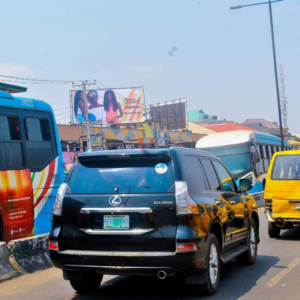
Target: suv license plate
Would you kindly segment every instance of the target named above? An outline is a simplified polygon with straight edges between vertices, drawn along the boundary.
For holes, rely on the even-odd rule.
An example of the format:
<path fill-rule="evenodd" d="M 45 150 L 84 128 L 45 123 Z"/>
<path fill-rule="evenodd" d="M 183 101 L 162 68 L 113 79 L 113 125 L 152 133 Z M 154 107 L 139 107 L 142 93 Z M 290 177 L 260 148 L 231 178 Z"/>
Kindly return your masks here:
<path fill-rule="evenodd" d="M 300 203 L 296 203 L 296 209 L 299 210 L 300 210 Z"/>
<path fill-rule="evenodd" d="M 105 215 L 104 218 L 104 229 L 129 229 L 129 215 Z"/>

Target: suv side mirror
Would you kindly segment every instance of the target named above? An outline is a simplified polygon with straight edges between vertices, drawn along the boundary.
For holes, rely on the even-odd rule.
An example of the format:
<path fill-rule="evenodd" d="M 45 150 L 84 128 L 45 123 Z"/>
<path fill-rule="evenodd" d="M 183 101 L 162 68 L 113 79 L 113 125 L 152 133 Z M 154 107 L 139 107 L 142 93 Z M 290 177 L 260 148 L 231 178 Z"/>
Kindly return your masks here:
<path fill-rule="evenodd" d="M 252 189 L 252 181 L 248 179 L 244 178 L 245 179 L 240 179 L 239 183 L 239 187 L 241 191 L 242 192 L 246 192 Z"/>

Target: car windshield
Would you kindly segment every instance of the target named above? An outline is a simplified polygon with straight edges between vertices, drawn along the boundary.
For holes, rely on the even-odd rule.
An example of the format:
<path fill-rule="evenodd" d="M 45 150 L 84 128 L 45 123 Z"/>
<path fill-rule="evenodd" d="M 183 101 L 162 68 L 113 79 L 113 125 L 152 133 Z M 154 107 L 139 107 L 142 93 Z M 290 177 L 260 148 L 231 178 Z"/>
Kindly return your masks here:
<path fill-rule="evenodd" d="M 272 175 L 272 179 L 275 180 L 300 180 L 300 155 L 280 155 L 276 157 L 273 168 Z"/>
<path fill-rule="evenodd" d="M 115 159 L 111 159 L 96 161 L 90 161 L 87 163 L 78 163 L 70 175 L 68 182 L 69 187 L 72 193 L 85 194 L 128 193 L 126 194 L 143 193 L 164 193 L 172 191 L 172 187 L 174 184 L 174 179 L 171 160 L 168 158 L 152 158 L 140 159 L 136 158 L 124 159 Z"/>
<path fill-rule="evenodd" d="M 232 174 L 236 175 L 240 173 L 244 172 L 250 169 L 250 158 L 249 147 L 245 146 L 240 146 L 242 147 L 234 147 L 219 149 L 212 149 L 206 150 L 220 158 L 222 161 Z"/>

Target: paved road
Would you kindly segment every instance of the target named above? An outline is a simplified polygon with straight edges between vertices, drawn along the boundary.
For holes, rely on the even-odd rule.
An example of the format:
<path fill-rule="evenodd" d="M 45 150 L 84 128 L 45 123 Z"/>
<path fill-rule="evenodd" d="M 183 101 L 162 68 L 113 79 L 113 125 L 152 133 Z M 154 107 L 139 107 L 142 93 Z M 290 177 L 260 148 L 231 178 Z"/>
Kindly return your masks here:
<path fill-rule="evenodd" d="M 300 228 L 296 228 L 282 233 L 280 239 L 276 240 L 271 240 L 267 234 L 267 223 L 265 218 L 261 209 L 260 210 L 261 230 L 260 228 L 261 240 L 259 246 L 258 257 L 256 265 L 248 267 L 239 266 L 234 262 L 225 266 L 222 271 L 221 283 L 217 294 L 208 299 L 273 299 L 300 299 L 299 283 L 300 273 Z M 205 297 L 196 297 L 188 293 L 186 287 L 173 279 L 165 281 L 160 281 L 155 278 L 143 278 L 105 276 L 104 281 L 99 289 L 95 294 L 83 296 L 77 294 L 73 291 L 68 282 L 63 280 L 59 270 L 54 268 L 10 280 L 0 284 L 0 300 L 26 300 L 47 299 L 84 300 L 107 299 L 111 300 L 120 299 L 128 300 L 147 299 L 159 299 L 157 300 L 170 299 L 174 300 L 181 299 L 194 299 L 198 298 L 205 299 Z"/>

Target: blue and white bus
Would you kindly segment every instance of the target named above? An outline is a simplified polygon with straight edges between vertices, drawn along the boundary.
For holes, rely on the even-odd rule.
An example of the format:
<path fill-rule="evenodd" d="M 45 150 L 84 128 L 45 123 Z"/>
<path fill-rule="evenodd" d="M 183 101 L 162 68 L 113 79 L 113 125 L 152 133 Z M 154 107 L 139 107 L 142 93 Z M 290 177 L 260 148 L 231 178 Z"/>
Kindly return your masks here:
<path fill-rule="evenodd" d="M 59 187 L 65 178 L 61 145 L 53 111 L 50 105 L 42 101 L 28 98 L 15 97 L 0 90 L 0 206 L 0 241 L 8 241 L 26 237 L 50 232 L 51 228 L 52 207 Z"/>
<path fill-rule="evenodd" d="M 233 131 L 211 134 L 199 140 L 195 147 L 209 152 L 220 158 L 227 167 L 236 178 L 238 180 L 242 178 L 247 178 L 251 179 L 253 183 L 253 188 L 248 192 L 253 195 L 254 195 L 256 200 L 263 200 L 263 182 L 268 170 L 271 158 L 275 152 L 281 151 L 281 139 L 272 135 L 259 132 L 243 130 Z M 291 149 L 291 145 L 285 141 L 284 144 L 285 150 Z"/>

